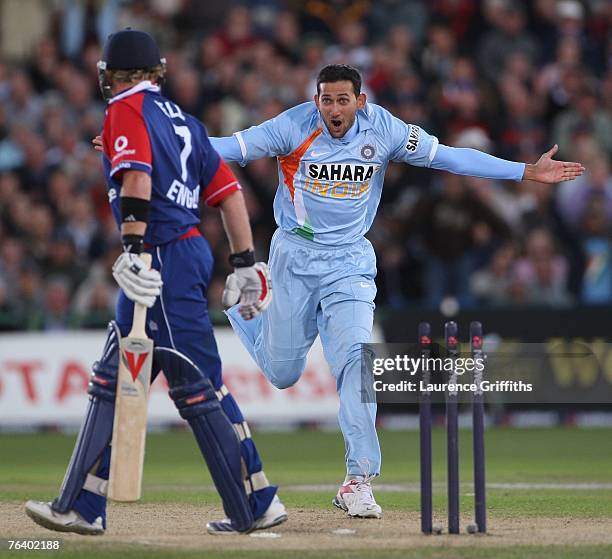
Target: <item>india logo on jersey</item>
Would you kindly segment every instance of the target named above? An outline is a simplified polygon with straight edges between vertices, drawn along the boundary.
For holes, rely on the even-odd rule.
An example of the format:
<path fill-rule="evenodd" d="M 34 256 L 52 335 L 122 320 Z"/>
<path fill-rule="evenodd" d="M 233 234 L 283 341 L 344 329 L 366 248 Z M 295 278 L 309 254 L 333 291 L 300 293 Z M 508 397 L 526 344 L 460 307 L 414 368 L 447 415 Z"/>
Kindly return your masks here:
<path fill-rule="evenodd" d="M 367 144 L 361 147 L 361 155 L 364 159 L 369 160 L 373 159 L 376 153 L 376 150 L 374 146 L 370 144 Z"/>

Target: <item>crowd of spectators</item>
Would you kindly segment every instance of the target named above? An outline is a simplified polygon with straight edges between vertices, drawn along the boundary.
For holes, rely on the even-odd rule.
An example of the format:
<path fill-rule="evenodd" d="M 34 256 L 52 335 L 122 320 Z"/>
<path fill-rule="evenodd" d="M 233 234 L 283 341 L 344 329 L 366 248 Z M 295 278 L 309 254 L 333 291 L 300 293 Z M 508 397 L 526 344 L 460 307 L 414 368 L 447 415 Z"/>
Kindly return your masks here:
<path fill-rule="evenodd" d="M 89 142 L 100 131 L 104 108 L 98 89 L 95 66 L 105 34 L 127 25 L 151 31 L 159 41 L 169 64 L 165 94 L 207 124 L 210 135 L 226 135 L 272 117 L 286 108 L 312 98 L 316 74 L 325 63 L 346 62 L 362 70 L 366 94 L 407 122 L 418 124 L 448 145 L 477 148 L 504 158 L 531 162 L 557 142 L 560 157 L 584 163 L 588 172 L 576 181 L 553 186 L 529 182 L 509 183 L 462 177 L 393 163 L 389 167 L 378 216 L 369 235 L 378 253 L 378 305 L 398 308 L 410 305 L 436 308 L 445 297 L 454 296 L 462 306 L 612 304 L 612 177 L 609 166 L 612 149 L 612 3 L 602 0 L 429 0 L 335 0 L 211 2 L 177 0 L 89 1 L 67 0 L 45 3 L 49 12 L 47 32 L 36 39 L 27 57 L 0 56 L 0 321 L 4 326 L 47 330 L 101 325 L 113 312 L 116 289 L 109 270 L 120 249 L 118 234 L 108 206 L 100 159 Z M 259 256 L 265 257 L 274 228 L 272 202 L 278 183 L 276 161 L 267 158 L 235 169 L 245 190 Z M 218 213 L 206 209 L 201 225 L 218 261 L 209 294 L 211 311 L 219 311 L 228 251 Z"/>

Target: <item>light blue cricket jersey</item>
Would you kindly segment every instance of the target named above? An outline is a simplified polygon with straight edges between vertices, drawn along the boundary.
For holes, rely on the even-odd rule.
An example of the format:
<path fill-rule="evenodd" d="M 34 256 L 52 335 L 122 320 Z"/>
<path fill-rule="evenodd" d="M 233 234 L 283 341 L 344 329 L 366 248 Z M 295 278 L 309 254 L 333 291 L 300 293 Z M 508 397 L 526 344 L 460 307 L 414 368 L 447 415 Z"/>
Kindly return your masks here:
<path fill-rule="evenodd" d="M 211 143 L 225 160 L 239 161 L 242 166 L 249 161 L 276 155 L 278 163 L 279 184 L 274 203 L 275 220 L 281 229 L 295 232 L 315 242 L 328 245 L 337 245 L 355 242 L 364 236 L 372 225 L 380 200 L 385 172 L 389 161 L 402 162 L 417 166 L 448 170 L 455 173 L 494 178 L 521 180 L 525 164 L 502 160 L 476 150 L 438 145 L 438 139 L 415 125 L 407 124 L 376 104 L 366 103 L 364 110 L 358 111 L 354 125 L 342 138 L 336 139 L 331 136 L 314 102 L 307 102 L 290 109 L 259 125 L 234 134 L 234 138 L 211 138 Z"/>
<path fill-rule="evenodd" d="M 268 121 L 235 134 L 242 152 L 241 164 L 267 156 L 278 156 L 279 185 L 274 202 L 275 220 L 282 229 L 295 232 L 318 243 L 333 245 L 351 243 L 360 239 L 371 227 L 380 200 L 385 172 L 389 161 L 401 161 L 419 166 L 429 166 L 436 151 L 438 140 L 418 127 L 406 124 L 378 105 L 367 103 L 364 110 L 358 111 L 354 125 L 342 139 L 332 138 L 313 102 L 307 102 L 290 109 Z"/>

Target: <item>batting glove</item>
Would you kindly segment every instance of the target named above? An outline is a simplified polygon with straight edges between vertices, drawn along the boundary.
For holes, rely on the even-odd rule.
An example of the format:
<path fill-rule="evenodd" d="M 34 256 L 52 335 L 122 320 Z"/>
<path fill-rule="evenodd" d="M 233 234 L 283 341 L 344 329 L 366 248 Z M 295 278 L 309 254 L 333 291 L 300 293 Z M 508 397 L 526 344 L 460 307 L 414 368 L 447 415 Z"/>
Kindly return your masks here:
<path fill-rule="evenodd" d="M 225 288 L 223 293 L 222 302 L 225 307 L 230 307 L 240 302 L 239 312 L 245 320 L 249 320 L 268 307 L 272 299 L 272 289 L 270 275 L 268 267 L 265 262 L 258 262 L 251 266 L 235 268 L 235 271 L 227 277 Z"/>
<path fill-rule="evenodd" d="M 157 298 L 160 294 L 163 283 L 159 272 L 153 268 L 149 269 L 137 254 L 127 252 L 123 252 L 117 259 L 114 264 L 112 270 L 113 276 L 125 294 L 131 301 L 142 304 L 149 308 L 153 307 Z"/>

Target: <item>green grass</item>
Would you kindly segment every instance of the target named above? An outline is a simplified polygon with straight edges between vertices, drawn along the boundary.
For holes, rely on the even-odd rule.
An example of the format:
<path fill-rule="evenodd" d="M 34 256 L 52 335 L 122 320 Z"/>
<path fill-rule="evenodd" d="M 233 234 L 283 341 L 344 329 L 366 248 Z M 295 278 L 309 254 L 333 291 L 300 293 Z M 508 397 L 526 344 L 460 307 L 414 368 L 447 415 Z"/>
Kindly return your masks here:
<path fill-rule="evenodd" d="M 612 430 L 563 428 L 522 430 L 495 427 L 486 431 L 487 483 L 612 483 Z M 256 433 L 255 437 L 269 478 L 281 486 L 308 484 L 330 484 L 330 490 L 309 492 L 296 489 L 282 492 L 283 500 L 291 507 L 328 509 L 335 487 L 344 477 L 344 447 L 340 434 L 304 430 L 293 433 Z M 76 436 L 47 433 L 43 434 L 0 434 L 0 501 L 22 502 L 28 498 L 53 499 L 62 479 Z M 148 435 L 145 475 L 144 503 L 199 503 L 218 500 L 197 448 L 189 431 Z M 560 517 L 612 519 L 612 489 L 500 489 L 489 487 L 487 495 L 491 526 L 498 518 Z M 97 540 L 94 547 L 88 542 L 65 541 L 65 548 L 57 557 L 145 557 L 149 559 L 176 557 L 279 559 L 283 557 L 316 558 L 373 557 L 372 552 L 312 551 L 196 551 L 155 547 L 139 548 Z M 379 492 L 376 497 L 385 510 L 419 511 L 419 496 L 416 490 L 419 469 L 418 432 L 382 431 L 383 473 L 379 483 L 412 485 L 412 491 Z M 612 557 L 612 546 L 511 546 L 479 547 L 475 545 L 456 548 L 430 546 L 397 550 L 376 550 L 375 556 L 385 558 L 480 558 L 513 559 L 530 557 L 571 559 Z M 434 483 L 440 488 L 435 492 L 434 509 L 443 516 L 446 506 L 445 497 L 446 464 L 444 431 L 437 427 L 434 431 Z M 470 511 L 473 506 L 471 479 L 471 432 L 461 431 L 462 511 Z M 35 553 L 0 551 L 0 557 L 41 556 Z"/>
<path fill-rule="evenodd" d="M 612 482 L 612 450 L 610 429 L 546 429 L 538 430 L 491 429 L 487 433 L 487 479 L 489 483 L 512 483 L 517 482 L 558 483 Z M 3 458 L 0 464 L 0 500 L 20 501 L 27 498 L 52 499 L 55 495 L 74 442 L 75 435 L 48 434 L 0 435 L 0 447 Z M 343 478 L 343 444 L 339 434 L 314 431 L 300 431 L 296 433 L 259 433 L 256 437 L 270 479 L 281 486 L 300 484 L 337 484 Z M 212 483 L 191 436 L 187 431 L 148 435 L 144 502 L 178 502 L 196 504 L 206 500 L 216 500 L 216 495 L 205 488 Z M 487 490 L 490 514 L 500 513 L 509 516 L 560 516 L 570 514 L 577 517 L 612 517 L 612 490 L 514 489 L 491 489 Z M 418 433 L 382 431 L 381 438 L 384 461 L 381 482 L 418 484 Z M 441 485 L 433 504 L 437 510 L 444 511 L 445 454 L 443 430 L 437 428 L 434 432 L 434 482 Z M 462 431 L 462 509 L 467 510 L 472 507 L 470 431 Z M 288 505 L 326 508 L 331 492 L 286 491 L 282 496 Z M 387 493 L 381 491 L 378 501 L 387 509 L 418 511 L 418 492 Z"/>
<path fill-rule="evenodd" d="M 612 429 L 573 429 L 569 428 L 520 430 L 505 428 L 488 429 L 486 438 L 487 480 L 493 482 L 583 483 L 588 482 L 612 482 Z M 344 447 L 340 434 L 303 430 L 293 433 L 257 433 L 255 437 L 269 478 L 280 485 L 338 483 L 344 477 Z M 0 487 L 7 484 L 35 484 L 56 486 L 60 482 L 72 450 L 76 435 L 44 434 L 0 434 Z M 211 480 L 202 465 L 200 454 L 190 432 L 160 433 L 148 435 L 144 483 L 153 485 L 174 484 L 187 486 L 209 484 Z M 381 431 L 383 462 L 381 483 L 418 483 L 418 432 Z M 443 429 L 434 429 L 434 482 L 444 483 L 445 479 L 445 440 Z M 466 483 L 471 480 L 471 432 L 461 430 L 461 479 Z M 7 497 L 0 492 L 0 498 Z"/>

